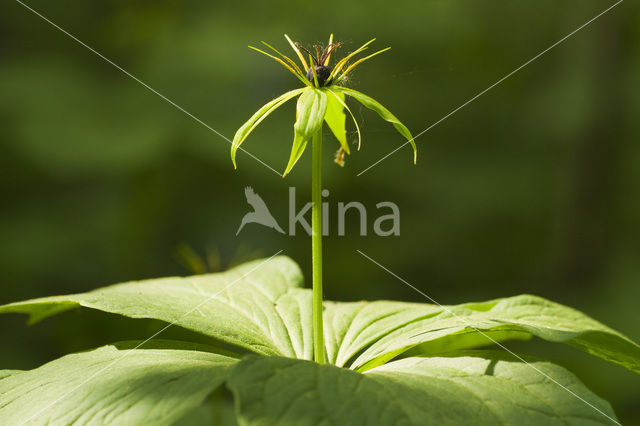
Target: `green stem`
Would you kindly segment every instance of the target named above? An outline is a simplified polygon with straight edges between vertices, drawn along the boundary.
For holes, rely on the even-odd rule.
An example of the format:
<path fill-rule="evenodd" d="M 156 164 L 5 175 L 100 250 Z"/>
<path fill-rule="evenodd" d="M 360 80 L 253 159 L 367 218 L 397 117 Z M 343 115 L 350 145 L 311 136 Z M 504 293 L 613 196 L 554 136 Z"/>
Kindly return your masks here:
<path fill-rule="evenodd" d="M 321 202 L 322 180 L 322 128 L 314 134 L 312 141 L 312 238 L 313 290 L 314 356 L 315 361 L 320 364 L 325 364 L 325 356 L 323 332 L 323 304 L 322 281 L 322 213 Z"/>

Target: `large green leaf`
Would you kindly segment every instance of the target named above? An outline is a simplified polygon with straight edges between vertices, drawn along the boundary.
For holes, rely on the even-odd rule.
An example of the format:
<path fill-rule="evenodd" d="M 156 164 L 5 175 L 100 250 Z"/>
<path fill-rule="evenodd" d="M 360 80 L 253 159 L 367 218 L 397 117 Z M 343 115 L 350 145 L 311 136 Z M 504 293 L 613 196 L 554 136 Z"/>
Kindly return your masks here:
<path fill-rule="evenodd" d="M 615 415 L 609 404 L 591 392 L 572 374 L 561 367 L 548 363 L 529 360 L 530 366 L 499 351 L 471 351 L 432 358 L 408 358 L 362 373 L 327 365 L 319 365 L 312 362 L 272 357 L 268 358 L 247 357 L 232 369 L 227 383 L 234 394 L 240 422 L 255 425 L 295 424 L 358 425 L 484 425 L 507 424 L 533 425 L 610 424 Z"/>
<path fill-rule="evenodd" d="M 420 319 L 425 319 L 438 314 L 443 310 L 439 307 L 434 305 L 386 301 L 377 301 L 373 302 L 353 302 L 349 303 L 325 302 L 324 321 L 324 328 L 326 352 L 328 361 L 342 367 L 357 354 L 396 329 L 407 325 Z"/>
<path fill-rule="evenodd" d="M 309 140 L 313 137 L 315 133 L 321 130 L 327 108 L 327 95 L 324 90 L 312 88 L 306 88 L 298 100 L 297 104 L 296 121 L 294 125 L 294 140 L 289 161 L 283 175 L 286 176 L 291 170 L 303 153 Z"/>
<path fill-rule="evenodd" d="M 253 261 L 223 273 L 148 280 L 115 285 L 80 294 L 50 297 L 14 303 L 0 307 L 0 312 L 17 312 L 29 314 L 32 323 L 57 313 L 81 306 L 135 318 L 152 318 L 168 322 L 265 355 L 277 355 L 311 359 L 312 355 L 311 294 L 309 290 L 300 288 L 303 280 L 299 267 L 288 257 L 281 256 L 266 260 Z"/>
<path fill-rule="evenodd" d="M 636 372 L 640 372 L 640 346 L 619 333 L 575 310 L 536 296 L 524 295 L 481 303 L 442 307 L 435 305 L 386 302 L 336 304 L 328 303 L 325 318 L 327 353 L 339 365 L 345 365 L 356 354 L 361 353 L 350 365 L 351 369 L 364 370 L 378 366 L 400 355 L 432 355 L 458 349 L 483 346 L 511 339 L 525 339 L 534 336 L 553 342 L 563 342 Z"/>
<path fill-rule="evenodd" d="M 229 369 L 237 360 L 218 354 L 190 350 L 170 349 L 125 349 L 114 346 L 106 346 L 92 351 L 68 355 L 33 370 L 11 375 L 0 380 L 0 418 L 2 424 L 24 424 L 28 422 L 59 425 L 74 424 L 146 424 L 169 425 L 202 404 L 203 400 L 225 380 Z"/>
<path fill-rule="evenodd" d="M 417 148 L 412 135 L 406 126 L 386 108 L 377 101 L 369 96 L 355 90 L 340 86 L 332 86 L 333 89 L 351 97 L 355 99 L 367 108 L 376 112 L 383 119 L 393 124 L 396 130 L 410 142 L 414 152 L 414 163 L 417 161 Z"/>
<path fill-rule="evenodd" d="M 236 154 L 241 145 L 251 132 L 267 117 L 274 111 L 289 100 L 301 94 L 306 89 L 300 88 L 288 92 L 274 99 L 263 106 L 246 122 L 238 129 L 233 138 L 231 149 L 231 158 L 235 169 L 236 166 Z"/>
<path fill-rule="evenodd" d="M 12 375 L 14 375 L 21 372 L 21 370 L 0 370 L 0 380 L 1 380 Z"/>

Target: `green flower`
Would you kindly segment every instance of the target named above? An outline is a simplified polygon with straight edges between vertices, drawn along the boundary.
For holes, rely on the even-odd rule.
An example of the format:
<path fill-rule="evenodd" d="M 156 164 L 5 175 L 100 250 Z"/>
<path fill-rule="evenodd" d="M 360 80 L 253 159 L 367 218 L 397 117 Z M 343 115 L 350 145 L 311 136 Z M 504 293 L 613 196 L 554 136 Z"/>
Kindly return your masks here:
<path fill-rule="evenodd" d="M 249 45 L 249 47 L 277 61 L 293 74 L 303 83 L 304 87 L 287 92 L 267 103 L 239 128 L 234 137 L 231 149 L 231 157 L 235 168 L 237 150 L 251 132 L 270 114 L 286 102 L 298 96 L 296 119 L 294 126 L 294 139 L 290 158 L 283 176 L 288 174 L 304 152 L 308 142 L 316 132 L 321 130 L 323 121 L 327 123 L 332 132 L 338 140 L 341 146 L 336 157 L 336 163 L 343 165 L 344 154 L 351 154 L 345 132 L 346 110 L 354 122 L 358 136 L 358 150 L 361 144 L 361 136 L 358 124 L 353 114 L 345 102 L 345 95 L 353 98 L 366 107 L 378 113 L 381 118 L 393 124 L 397 131 L 411 143 L 414 151 L 414 164 L 417 158 L 416 146 L 410 131 L 387 109 L 374 99 L 362 93 L 340 85 L 354 68 L 363 62 L 391 48 L 386 48 L 351 62 L 356 55 L 366 50 L 375 39 L 369 41 L 337 62 L 333 68 L 329 67 L 331 55 L 342 43 L 333 43 L 333 33 L 326 47 L 321 51 L 319 47 L 314 45 L 315 56 L 299 43 L 294 43 L 286 34 L 285 37 L 299 58 L 302 69 L 292 60 L 267 43 L 261 42 L 275 53 L 274 55 Z M 310 59 L 308 63 L 302 52 L 306 53 Z"/>

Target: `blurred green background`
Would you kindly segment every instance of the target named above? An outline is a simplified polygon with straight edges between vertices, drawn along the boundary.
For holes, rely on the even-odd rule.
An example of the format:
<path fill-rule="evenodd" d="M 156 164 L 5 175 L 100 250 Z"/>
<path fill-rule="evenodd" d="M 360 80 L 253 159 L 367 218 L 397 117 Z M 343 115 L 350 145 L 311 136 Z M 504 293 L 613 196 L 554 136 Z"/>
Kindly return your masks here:
<path fill-rule="evenodd" d="M 363 145 L 341 169 L 330 162 L 338 145 L 325 129 L 325 186 L 329 191 L 332 233 L 325 241 L 325 296 L 334 300 L 387 299 L 425 301 L 421 296 L 355 252 L 360 249 L 444 305 L 531 293 L 576 307 L 639 342 L 640 254 L 640 32 L 637 3 L 625 2 L 417 139 L 420 159 L 415 167 L 408 146 L 359 177 L 358 173 L 404 142 L 392 127 L 367 110 L 352 104 L 363 131 Z M 296 186 L 299 207 L 310 198 L 310 150 L 285 180 L 241 152 L 238 171 L 232 170 L 228 143 L 14 1 L 0 6 L 0 195 L 3 203 L 0 212 L 0 303 L 48 295 L 82 291 L 121 281 L 190 273 L 178 253 L 186 247 L 211 260 L 214 270 L 283 249 L 310 276 L 310 239 L 300 231 L 294 238 L 253 224 L 234 236 L 242 217 L 249 209 L 242 189 L 252 185 L 284 228 L 288 215 L 288 186 Z M 284 32 L 305 43 L 325 43 L 330 31 L 345 43 L 342 54 L 377 36 L 377 47 L 393 46 L 391 51 L 358 68 L 348 84 L 380 100 L 417 134 L 614 3 L 604 0 L 479 2 L 470 0 L 407 2 L 267 2 L 143 1 L 81 2 L 32 0 L 27 4 L 229 138 L 259 106 L 300 83 L 277 64 L 245 47 L 264 40 L 287 52 Z M 21 316 L 1 317 L 0 368 L 32 368 L 61 355 L 118 340 L 146 338 L 161 327 L 157 324 L 78 310 L 27 328 Z M 557 361 L 579 375 L 598 395 L 610 400 L 623 423 L 638 424 L 639 376 L 568 347 L 532 342 L 512 347 Z M 284 170 L 291 145 L 295 106 L 292 102 L 265 121 L 242 146 L 277 170 Z M 360 201 L 369 208 L 369 236 L 358 236 L 357 220 L 349 221 L 346 237 L 335 236 L 337 202 Z M 380 238 L 371 232 L 379 201 L 394 201 L 401 209 L 401 236 Z M 187 332 L 172 328 L 164 337 L 184 338 Z"/>

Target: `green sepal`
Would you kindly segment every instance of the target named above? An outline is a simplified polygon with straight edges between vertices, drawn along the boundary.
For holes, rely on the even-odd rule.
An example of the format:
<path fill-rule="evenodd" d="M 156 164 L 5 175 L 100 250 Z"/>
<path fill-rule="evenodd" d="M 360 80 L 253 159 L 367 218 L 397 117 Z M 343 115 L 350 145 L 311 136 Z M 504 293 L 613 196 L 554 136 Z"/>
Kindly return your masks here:
<path fill-rule="evenodd" d="M 347 141 L 345 124 L 346 120 L 345 107 L 343 106 L 345 97 L 344 94 L 330 91 L 331 92 L 327 99 L 327 109 L 324 119 L 334 135 L 336 137 L 347 154 L 350 154 L 350 150 Z M 332 92 L 335 95 L 331 95 Z"/>
<path fill-rule="evenodd" d="M 303 92 L 306 88 L 300 88 L 285 93 L 269 102 L 262 107 L 246 122 L 238 129 L 233 139 L 231 149 L 231 157 L 234 168 L 237 168 L 236 161 L 236 153 L 240 146 L 248 136 L 260 123 L 263 120 L 274 111 L 289 100 L 297 96 Z"/>
<path fill-rule="evenodd" d="M 327 108 L 327 96 L 324 90 L 310 88 L 305 88 L 297 103 L 296 120 L 294 127 L 294 140 L 289 161 L 285 171 L 283 177 L 288 174 L 299 159 L 304 151 L 308 142 L 316 132 L 321 130 Z"/>
<path fill-rule="evenodd" d="M 410 142 L 414 152 L 414 164 L 417 162 L 417 148 L 412 135 L 406 126 L 386 108 L 374 99 L 362 93 L 355 90 L 340 86 L 332 86 L 332 89 L 339 91 L 355 99 L 367 108 L 376 112 L 383 119 L 393 124 L 396 130 Z"/>

